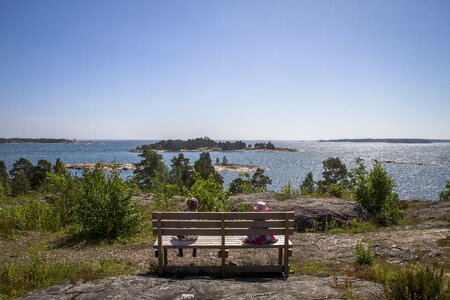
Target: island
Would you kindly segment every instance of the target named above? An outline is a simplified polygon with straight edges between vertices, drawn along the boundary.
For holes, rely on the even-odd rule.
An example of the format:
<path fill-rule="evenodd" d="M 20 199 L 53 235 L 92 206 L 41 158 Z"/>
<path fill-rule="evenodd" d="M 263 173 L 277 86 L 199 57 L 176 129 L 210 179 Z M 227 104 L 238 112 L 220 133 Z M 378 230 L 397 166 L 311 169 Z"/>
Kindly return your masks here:
<path fill-rule="evenodd" d="M 268 152 L 274 152 L 278 151 L 285 152 L 296 152 L 296 149 L 282 148 L 277 147 L 272 143 L 270 141 L 266 143 L 263 142 L 259 143 L 255 143 L 253 148 L 251 144 L 247 145 L 244 141 L 236 141 L 232 142 L 228 141 L 223 142 L 221 141 L 217 142 L 207 137 L 190 139 L 184 141 L 179 139 L 173 140 L 172 139 L 166 140 L 162 140 L 152 144 L 141 145 L 134 149 L 128 150 L 131 152 L 142 152 L 147 149 L 158 151 L 173 152 L 187 152 L 192 151 L 196 152 L 203 151 L 201 152 L 222 151 L 239 151 Z"/>
<path fill-rule="evenodd" d="M 216 172 L 228 171 L 229 172 L 253 172 L 257 170 L 257 169 L 268 170 L 268 168 L 259 166 L 248 165 L 230 164 L 217 164 L 213 165 Z M 105 164 L 101 164 L 103 172 L 104 171 L 121 170 L 119 171 L 134 170 L 139 168 L 138 164 L 130 163 L 107 163 Z M 91 170 L 95 169 L 96 165 L 95 163 L 76 163 L 74 164 L 66 164 L 64 165 L 66 169 L 83 170 Z"/>
<path fill-rule="evenodd" d="M 363 138 L 361 139 L 337 139 L 323 140 L 319 140 L 319 142 L 333 142 L 366 143 L 397 143 L 416 144 L 420 144 L 443 143 L 449 143 L 450 141 L 450 140 L 442 139 L 431 139 L 409 138 Z"/>
<path fill-rule="evenodd" d="M 31 143 L 72 143 L 76 140 L 61 139 L 45 138 L 0 138 L 0 144 L 10 144 Z"/>

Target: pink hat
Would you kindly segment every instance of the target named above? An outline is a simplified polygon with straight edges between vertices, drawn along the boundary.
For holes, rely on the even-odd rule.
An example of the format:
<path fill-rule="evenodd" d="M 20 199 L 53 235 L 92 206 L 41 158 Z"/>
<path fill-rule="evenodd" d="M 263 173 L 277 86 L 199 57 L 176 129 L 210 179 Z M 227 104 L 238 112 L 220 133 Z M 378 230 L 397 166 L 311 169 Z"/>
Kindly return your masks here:
<path fill-rule="evenodd" d="M 265 202 L 260 201 L 260 202 L 257 203 L 257 204 L 254 208 L 255 211 L 269 211 L 269 207 L 267 206 Z"/>

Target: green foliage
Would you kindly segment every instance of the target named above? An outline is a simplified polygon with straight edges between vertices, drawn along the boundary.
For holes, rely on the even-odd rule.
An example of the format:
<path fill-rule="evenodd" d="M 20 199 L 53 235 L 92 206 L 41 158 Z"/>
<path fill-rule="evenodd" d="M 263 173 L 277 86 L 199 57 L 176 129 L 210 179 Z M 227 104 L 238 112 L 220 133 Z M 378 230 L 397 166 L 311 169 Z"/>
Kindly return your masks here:
<path fill-rule="evenodd" d="M 67 173 L 67 169 L 66 171 L 64 164 L 61 160 L 62 159 L 58 158 L 57 159 L 54 166 L 53 167 L 53 172 L 57 174 L 64 175 L 68 174 Z"/>
<path fill-rule="evenodd" d="M 159 184 L 153 191 L 154 198 L 153 196 L 152 206 L 153 210 L 158 211 L 175 211 L 179 209 L 180 199 L 177 199 L 176 196 L 183 196 L 187 195 L 189 191 L 186 187 L 174 184 Z"/>
<path fill-rule="evenodd" d="M 145 149 L 143 153 L 138 155 L 144 159 L 137 165 L 137 169 L 134 171 L 135 177 L 139 185 L 143 188 L 152 189 L 159 183 L 164 183 L 168 181 L 168 170 L 165 164 L 161 155 L 152 150 Z"/>
<path fill-rule="evenodd" d="M 29 180 L 25 173 L 21 171 L 15 173 L 13 178 L 12 181 L 12 195 L 15 196 L 25 195 L 31 191 L 31 185 Z"/>
<path fill-rule="evenodd" d="M 382 225 L 386 225 L 397 224 L 402 217 L 401 213 L 399 210 L 398 195 L 393 190 L 394 186 L 394 182 L 387 172 L 383 169 L 379 163 L 376 163 L 373 169 L 369 174 L 366 180 L 365 180 L 358 185 L 355 192 L 355 197 L 357 201 L 373 215 L 378 223 Z"/>
<path fill-rule="evenodd" d="M 194 185 L 190 188 L 189 195 L 190 197 L 194 197 L 199 200 L 199 204 L 198 211 L 209 211 L 213 212 L 222 211 L 226 211 L 230 209 L 228 201 L 228 193 L 223 191 L 223 186 L 214 180 L 214 175 L 212 174 L 205 180 L 199 173 L 195 173 L 194 177 L 195 181 Z"/>
<path fill-rule="evenodd" d="M 94 171 L 85 171 L 83 174 L 81 190 L 79 196 L 78 217 L 83 233 L 92 238 L 103 238 L 112 239 L 124 236 L 130 236 L 136 233 L 137 231 L 141 216 L 136 203 L 131 200 L 133 190 L 120 177 L 118 171 L 112 171 L 109 175 L 105 175 L 101 170 L 101 166 L 97 165 Z"/>
<path fill-rule="evenodd" d="M 358 242 L 355 247 L 355 259 L 354 261 L 356 265 L 372 265 L 373 263 L 373 255 L 371 246 L 369 244 L 361 242 Z"/>
<path fill-rule="evenodd" d="M 300 186 L 300 193 L 303 195 L 309 195 L 314 193 L 315 191 L 315 183 L 314 181 L 312 172 L 308 172 L 305 178 L 302 182 Z"/>
<path fill-rule="evenodd" d="M 340 183 L 338 184 L 332 184 L 329 186 L 328 193 L 330 195 L 339 198 L 343 198 L 346 192 L 346 188 L 344 184 Z"/>
<path fill-rule="evenodd" d="M 223 156 L 222 161 L 222 165 L 227 165 L 229 162 L 226 156 Z"/>
<path fill-rule="evenodd" d="M 181 152 L 177 157 L 173 157 L 171 166 L 172 168 L 169 174 L 169 181 L 174 184 L 175 184 L 189 188 L 193 183 L 193 172 L 194 172 L 193 168 L 189 163 L 189 159 L 184 157 L 184 156 Z"/>
<path fill-rule="evenodd" d="M 264 170 L 259 168 L 258 168 L 252 176 L 247 172 L 239 174 L 239 177 L 234 179 L 230 184 L 229 189 L 230 192 L 235 195 L 241 193 L 251 193 L 262 192 L 267 190 L 267 185 L 272 183 L 271 179 L 268 176 L 264 175 Z"/>
<path fill-rule="evenodd" d="M 419 265 L 413 265 L 396 273 L 392 280 L 387 281 L 387 285 L 389 289 L 389 295 L 391 299 L 402 300 L 431 299 L 450 299 L 450 285 L 449 280 L 444 273 L 443 270 L 436 270 L 432 268 Z"/>
<path fill-rule="evenodd" d="M 65 175 L 58 172 L 54 173 L 47 173 L 47 177 L 48 187 L 48 202 L 54 205 L 58 212 L 60 218 L 60 222 L 62 226 L 67 225 L 76 221 L 76 212 L 78 203 L 77 198 L 80 191 L 80 186 L 81 184 L 79 179 L 75 177 L 68 174 L 66 175 Z"/>
<path fill-rule="evenodd" d="M 125 262 L 114 260 L 102 260 L 90 262 L 56 263 L 47 259 L 46 246 L 39 244 L 32 247 L 29 251 L 30 261 L 18 264 L 5 264 L 0 267 L 0 299 L 16 298 L 25 295 L 33 290 L 51 286 L 67 278 L 70 282 L 74 282 L 80 279 L 87 281 L 95 279 L 129 273 L 130 271 Z"/>
<path fill-rule="evenodd" d="M 46 178 L 47 174 L 53 173 L 52 172 L 52 167 L 51 163 L 46 160 L 39 160 L 37 165 L 34 167 L 33 174 L 31 180 L 31 185 L 32 189 L 37 189 L 47 185 Z"/>
<path fill-rule="evenodd" d="M 24 158 L 21 158 L 15 162 L 10 172 L 10 174 L 13 178 L 17 176 L 19 173 L 23 173 L 25 175 L 29 182 L 31 182 L 33 177 L 34 169 L 33 164 L 28 160 Z"/>
<path fill-rule="evenodd" d="M 323 192 L 328 192 L 331 185 L 335 184 L 346 183 L 347 179 L 347 169 L 344 163 L 337 157 L 333 158 L 328 158 L 322 162 L 324 171 L 322 172 L 323 180 L 319 181 L 319 189 Z"/>
<path fill-rule="evenodd" d="M 9 175 L 8 175 L 6 166 L 4 162 L 5 161 L 0 161 L 0 183 L 2 187 L 2 194 L 4 195 L 8 195 L 10 192 L 11 181 Z"/>
<path fill-rule="evenodd" d="M 448 181 L 445 188 L 440 194 L 440 200 L 443 201 L 450 201 L 450 181 Z"/>
<path fill-rule="evenodd" d="M 276 194 L 276 198 L 279 200 L 285 200 L 292 199 L 298 197 L 299 194 L 300 196 L 300 191 L 297 190 L 293 188 L 290 181 L 288 181 L 288 184 L 282 187 L 281 192 Z"/>
<path fill-rule="evenodd" d="M 266 191 L 267 189 L 267 185 L 270 185 L 272 182 L 270 178 L 263 173 L 266 172 L 262 169 L 258 168 L 257 169 L 254 173 L 250 181 L 250 183 L 256 190 L 261 191 Z"/>
<path fill-rule="evenodd" d="M 20 203 L 15 209 L 15 215 L 16 225 L 17 229 L 24 230 L 54 231 L 55 231 L 61 228 L 60 222 L 60 218 L 57 210 L 54 206 L 50 204 L 45 201 L 31 197 L 23 197 L 20 202 Z"/>
<path fill-rule="evenodd" d="M 207 137 L 202 138 L 188 139 L 187 142 L 179 139 L 175 140 L 162 140 L 157 142 L 153 144 L 143 145 L 137 149 L 169 150 L 170 151 L 193 150 L 197 150 L 203 148 L 215 149 L 226 150 L 231 150 L 246 149 L 246 143 L 242 141 L 228 142 L 230 141 L 222 142 L 217 142 Z"/>
<path fill-rule="evenodd" d="M 206 179 L 210 177 L 212 174 L 214 179 L 218 184 L 222 185 L 223 184 L 223 180 L 222 176 L 216 173 L 209 153 L 207 152 L 202 152 L 199 159 L 194 164 L 194 168 L 195 172 L 199 173 L 203 179 Z"/>

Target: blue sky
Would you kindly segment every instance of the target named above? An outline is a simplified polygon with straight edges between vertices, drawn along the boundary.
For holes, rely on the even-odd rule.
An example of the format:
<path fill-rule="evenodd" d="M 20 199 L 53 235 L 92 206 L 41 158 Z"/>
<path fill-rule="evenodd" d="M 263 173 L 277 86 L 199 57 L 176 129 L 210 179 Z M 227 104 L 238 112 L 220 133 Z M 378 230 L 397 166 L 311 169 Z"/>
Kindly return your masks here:
<path fill-rule="evenodd" d="M 120 139 L 151 139 L 209 137 L 216 139 L 258 139 L 287 140 L 334 138 L 399 137 L 450 138 L 450 1 L 165 1 L 82 1 L 0 0 L 0 137 L 32 137 Z"/>

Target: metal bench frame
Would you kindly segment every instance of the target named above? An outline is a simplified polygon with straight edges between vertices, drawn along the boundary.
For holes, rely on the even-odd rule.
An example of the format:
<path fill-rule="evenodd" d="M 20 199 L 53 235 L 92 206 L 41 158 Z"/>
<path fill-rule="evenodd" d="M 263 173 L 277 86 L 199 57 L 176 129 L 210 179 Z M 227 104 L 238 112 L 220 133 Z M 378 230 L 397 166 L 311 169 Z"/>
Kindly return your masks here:
<path fill-rule="evenodd" d="M 152 216 L 153 224 L 153 233 L 157 238 L 154 244 L 155 254 L 158 258 L 158 274 L 163 275 L 181 268 L 174 266 L 168 266 L 167 249 L 219 249 L 218 253 L 221 260 L 220 272 L 222 276 L 233 273 L 282 272 L 287 277 L 289 273 L 289 258 L 292 253 L 293 244 L 289 239 L 289 235 L 294 233 L 294 212 L 153 212 Z M 226 265 L 226 259 L 228 255 L 228 249 L 244 249 L 247 248 L 279 248 L 278 265 L 272 266 L 234 266 Z M 258 244 L 244 243 L 239 239 L 248 235 L 275 235 L 278 240 L 276 243 Z M 196 235 L 200 237 L 194 241 L 189 241 L 173 239 L 175 235 Z M 210 266 L 189 266 L 189 268 L 198 270 L 202 268 L 211 270 L 215 268 Z"/>

